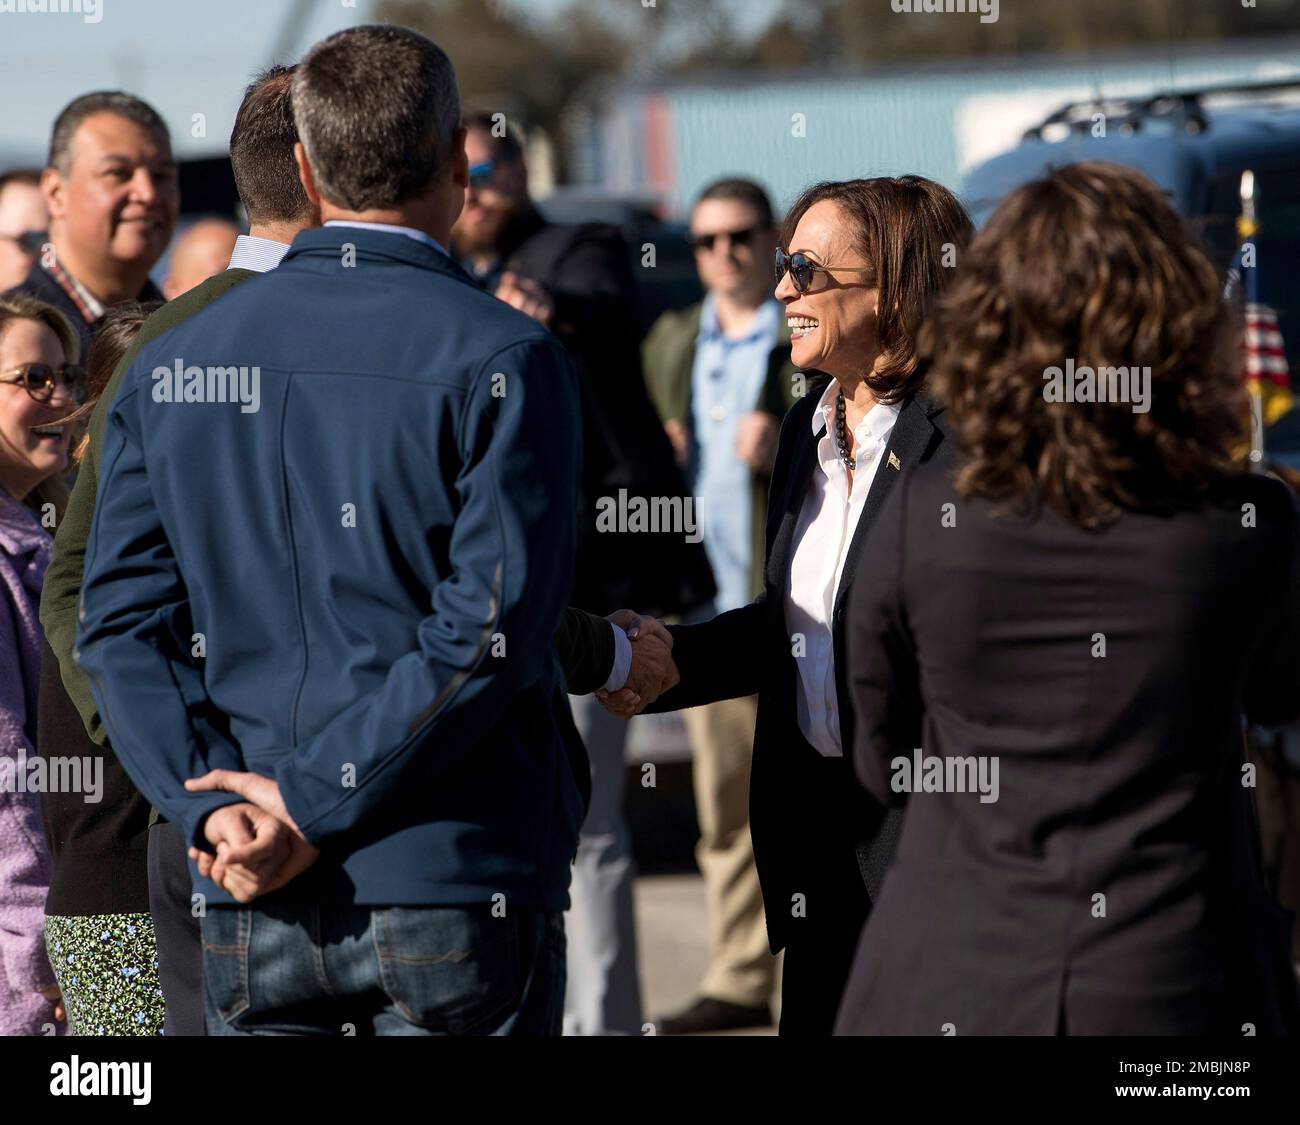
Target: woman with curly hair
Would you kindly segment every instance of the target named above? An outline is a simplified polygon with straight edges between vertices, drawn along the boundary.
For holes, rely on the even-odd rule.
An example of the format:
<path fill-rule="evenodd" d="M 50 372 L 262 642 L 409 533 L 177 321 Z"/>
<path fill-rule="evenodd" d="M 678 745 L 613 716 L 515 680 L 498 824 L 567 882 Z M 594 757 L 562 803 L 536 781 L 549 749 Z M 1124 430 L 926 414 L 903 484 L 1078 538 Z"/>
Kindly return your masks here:
<path fill-rule="evenodd" d="M 859 945 L 836 1030 L 872 1034 L 1271 1034 L 1293 1026 L 1297 1004 L 1281 913 L 1263 891 L 1254 856 L 1242 720 L 1281 723 L 1300 716 L 1300 582 L 1297 510 L 1281 482 L 1245 473 L 1234 458 L 1248 414 L 1222 281 L 1158 189 L 1135 171 L 1100 162 L 1066 166 L 1012 193 L 976 238 L 922 335 L 921 351 L 963 457 L 957 468 L 924 464 L 905 477 L 882 513 L 850 607 L 850 673 L 857 723 L 853 754 L 858 777 L 877 798 L 907 805 L 899 849 Z"/>

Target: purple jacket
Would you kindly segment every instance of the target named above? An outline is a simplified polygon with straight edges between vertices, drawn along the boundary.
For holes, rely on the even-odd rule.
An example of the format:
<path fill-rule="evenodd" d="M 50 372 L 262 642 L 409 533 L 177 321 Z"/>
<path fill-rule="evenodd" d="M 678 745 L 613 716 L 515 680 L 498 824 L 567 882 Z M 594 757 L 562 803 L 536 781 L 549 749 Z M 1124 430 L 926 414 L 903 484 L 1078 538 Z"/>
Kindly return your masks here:
<path fill-rule="evenodd" d="M 52 538 L 31 512 L 0 488 L 0 760 L 0 787 L 0 1034 L 39 1034 L 43 1023 L 52 1022 L 52 1007 L 38 992 L 56 983 L 44 947 L 44 903 L 52 873 L 40 812 L 39 793 L 17 792 L 17 759 L 22 751 L 30 759 L 35 759 L 37 699 L 42 649 L 38 610 L 43 577 L 52 553 Z"/>

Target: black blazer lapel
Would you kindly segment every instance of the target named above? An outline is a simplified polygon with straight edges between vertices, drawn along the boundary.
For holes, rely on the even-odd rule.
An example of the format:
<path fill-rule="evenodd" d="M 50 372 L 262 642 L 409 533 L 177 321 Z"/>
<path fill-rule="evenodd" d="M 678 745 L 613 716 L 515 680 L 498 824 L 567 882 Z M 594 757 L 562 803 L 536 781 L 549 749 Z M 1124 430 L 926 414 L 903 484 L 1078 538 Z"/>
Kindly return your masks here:
<path fill-rule="evenodd" d="M 805 417 L 792 418 L 791 434 L 795 439 L 789 469 L 780 479 L 783 487 L 782 494 L 769 496 L 769 522 L 776 520 L 776 528 L 768 558 L 766 580 L 769 589 L 768 596 L 779 608 L 787 582 L 795 530 L 801 511 L 811 474 L 816 464 L 816 450 L 819 438 L 811 432 L 812 413 Z"/>
<path fill-rule="evenodd" d="M 928 399 L 916 395 L 907 401 L 900 411 L 867 496 L 847 554 L 840 587 L 836 594 L 835 614 L 837 631 L 839 618 L 852 587 L 853 580 L 869 529 L 903 470 L 919 463 L 928 456 L 939 431 L 929 417 L 942 409 Z"/>
<path fill-rule="evenodd" d="M 844 624 L 848 605 L 858 567 L 871 526 L 895 484 L 904 471 L 929 458 L 944 439 L 932 418 L 944 409 L 928 398 L 918 395 L 907 401 L 900 412 L 872 483 L 850 545 L 835 602 L 832 621 L 832 638 L 842 746 L 845 756 L 851 756 L 854 726 L 851 700 L 847 686 L 847 648 Z"/>
<path fill-rule="evenodd" d="M 847 555 L 840 588 L 837 593 L 832 625 L 836 684 L 843 754 L 851 760 L 855 725 L 851 699 L 847 687 L 847 650 L 844 622 L 853 582 L 870 527 L 902 472 L 931 457 L 944 438 L 932 419 L 943 410 L 926 396 L 915 396 L 902 407 L 867 497 Z M 855 854 L 867 893 L 872 903 L 878 898 L 884 876 L 896 849 L 901 830 L 903 809 L 884 809 L 862 791 L 858 790 L 859 811 Z"/>

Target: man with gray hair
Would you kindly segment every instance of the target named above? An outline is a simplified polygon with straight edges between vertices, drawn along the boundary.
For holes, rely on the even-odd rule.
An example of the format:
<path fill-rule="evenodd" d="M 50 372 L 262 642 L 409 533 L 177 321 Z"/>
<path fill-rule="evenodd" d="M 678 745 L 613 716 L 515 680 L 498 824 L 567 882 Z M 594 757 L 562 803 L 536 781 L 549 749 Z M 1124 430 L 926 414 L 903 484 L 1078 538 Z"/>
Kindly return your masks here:
<path fill-rule="evenodd" d="M 429 39 L 401 27 L 361 26 L 326 38 L 298 65 L 292 91 L 300 180 L 326 225 L 299 233 L 278 268 L 242 284 L 143 348 L 125 375 L 105 428 L 99 504 L 87 547 L 77 654 L 116 752 L 134 781 L 188 840 L 202 917 L 207 1031 L 216 1034 L 559 1034 L 565 973 L 563 910 L 584 807 L 581 746 L 571 725 L 554 635 L 572 585 L 580 450 L 576 377 L 563 347 L 538 323 L 481 290 L 444 251 L 469 177 L 455 75 L 448 57 Z M 158 397 L 156 377 L 182 358 L 186 369 L 237 366 L 259 371 L 260 407 Z"/>

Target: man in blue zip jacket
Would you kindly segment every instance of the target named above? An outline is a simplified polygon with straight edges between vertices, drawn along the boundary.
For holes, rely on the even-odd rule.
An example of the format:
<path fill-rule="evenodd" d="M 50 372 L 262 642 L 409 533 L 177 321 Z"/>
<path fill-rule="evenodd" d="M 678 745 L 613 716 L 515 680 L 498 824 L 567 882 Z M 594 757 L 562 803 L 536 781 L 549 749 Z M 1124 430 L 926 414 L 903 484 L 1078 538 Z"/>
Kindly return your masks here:
<path fill-rule="evenodd" d="M 563 347 L 534 321 L 480 290 L 444 251 L 468 177 L 455 73 L 440 48 L 411 30 L 372 26 L 345 30 L 318 44 L 300 65 L 292 86 L 303 185 L 326 225 L 299 234 L 277 270 L 249 281 L 146 346 L 127 375 L 106 423 L 96 515 L 87 547 L 78 650 L 112 743 L 133 779 L 196 848 L 195 890 L 203 903 L 205 1000 L 209 1034 L 303 1033 L 558 1034 L 565 973 L 562 914 L 584 804 L 563 737 L 564 681 L 552 639 L 572 586 L 580 445 L 575 375 Z M 192 781 L 214 769 L 255 781 L 243 795 Z"/>

